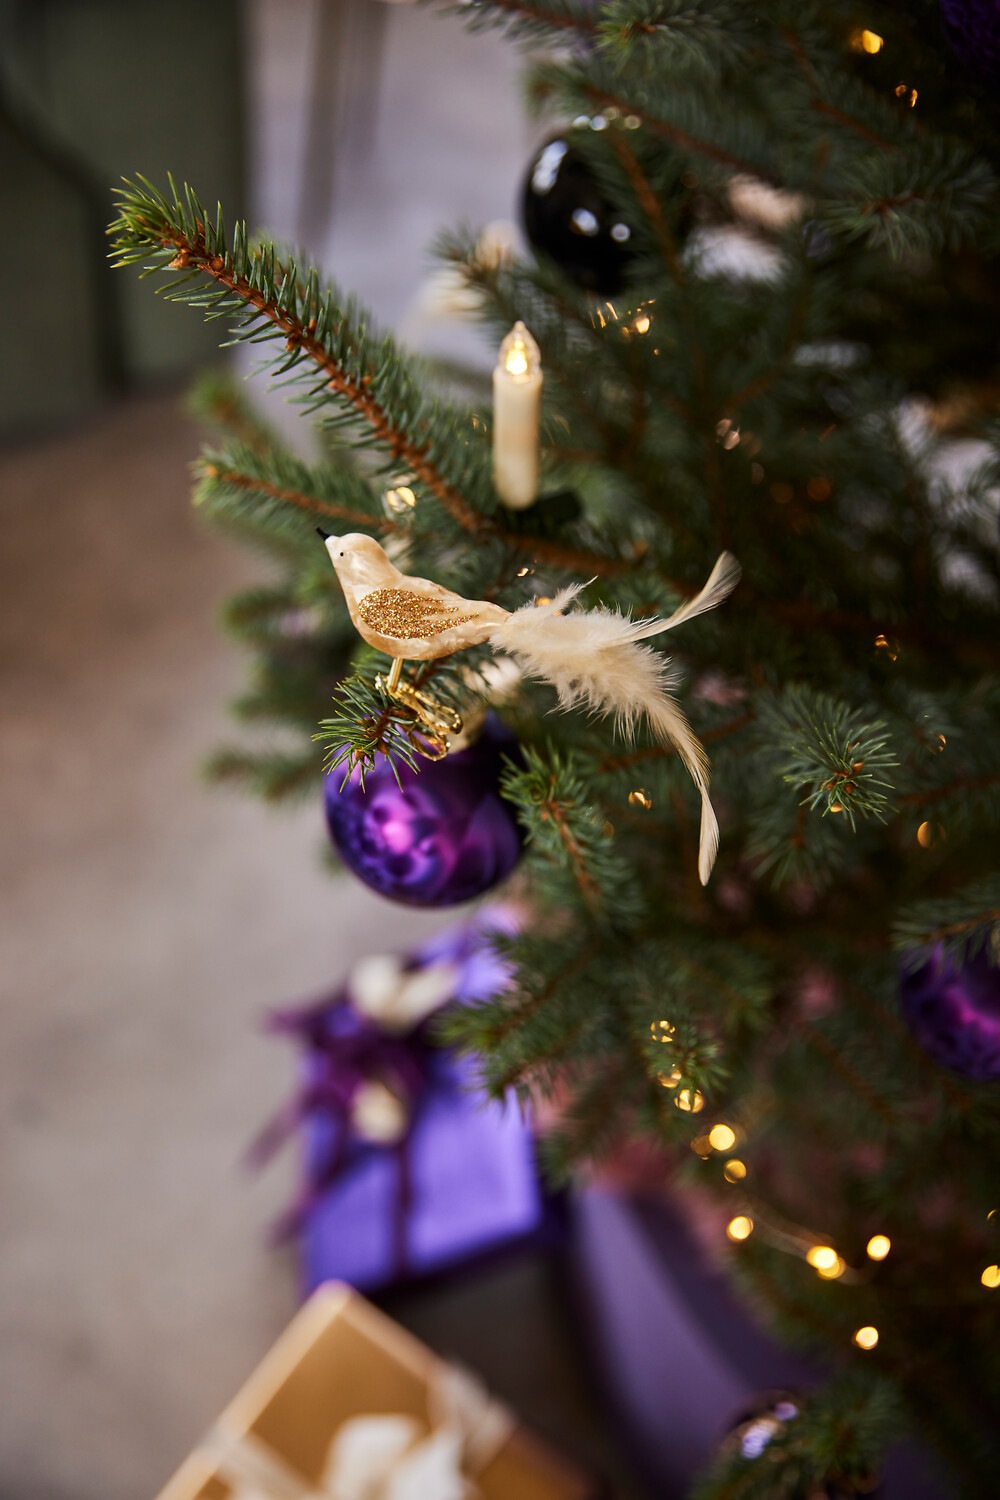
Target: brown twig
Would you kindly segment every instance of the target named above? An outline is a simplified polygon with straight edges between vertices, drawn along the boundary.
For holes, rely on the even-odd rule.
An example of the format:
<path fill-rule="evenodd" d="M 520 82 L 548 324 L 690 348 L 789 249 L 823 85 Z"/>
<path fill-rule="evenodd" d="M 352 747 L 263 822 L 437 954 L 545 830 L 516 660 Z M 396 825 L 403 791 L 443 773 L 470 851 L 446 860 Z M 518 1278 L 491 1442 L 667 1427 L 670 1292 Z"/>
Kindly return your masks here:
<path fill-rule="evenodd" d="M 945 799 L 956 794 L 1000 785 L 1000 773 L 991 773 L 980 777 L 960 779 L 941 787 L 936 787 L 923 792 L 916 792 L 902 795 L 897 800 L 900 805 L 922 807 Z"/>
<path fill-rule="evenodd" d="M 624 755 L 604 757 L 597 765 L 598 775 L 629 768 L 634 765 L 676 754 L 676 749 L 673 745 L 658 744 L 639 749 Z M 748 711 L 726 724 L 717 727 L 704 733 L 700 737 L 704 743 L 709 743 L 737 732 L 753 722 L 754 714 Z"/>
<path fill-rule="evenodd" d="M 554 801 L 546 801 L 540 804 L 539 814 L 541 821 L 551 821 L 555 826 L 574 877 L 580 889 L 584 903 L 591 912 L 598 911 L 602 905 L 599 888 L 591 875 L 579 844 L 567 823 L 560 804 Z"/>
<path fill-rule="evenodd" d="M 387 534 L 404 534 L 406 528 L 386 518 L 381 518 L 333 502 L 325 501 L 296 489 L 280 486 L 233 469 L 221 468 L 213 463 L 202 464 L 200 471 L 205 477 L 238 488 L 256 490 L 282 502 L 316 515 L 321 515 L 374 529 Z"/>
<path fill-rule="evenodd" d="M 270 322 L 287 339 L 290 352 L 299 348 L 324 375 L 330 389 L 350 403 L 365 421 L 378 441 L 429 489 L 448 512 L 467 530 L 478 531 L 483 519 L 469 507 L 463 496 L 447 482 L 420 444 L 407 437 L 394 425 L 383 408 L 367 389 L 371 376 L 349 377 L 322 342 L 316 338 L 314 321 L 307 323 L 264 293 L 246 278 L 237 274 L 226 256 L 209 254 L 203 235 L 193 239 L 172 226 L 160 232 L 160 243 L 177 251 L 174 267 L 180 269 L 192 267 L 205 273 Z"/>

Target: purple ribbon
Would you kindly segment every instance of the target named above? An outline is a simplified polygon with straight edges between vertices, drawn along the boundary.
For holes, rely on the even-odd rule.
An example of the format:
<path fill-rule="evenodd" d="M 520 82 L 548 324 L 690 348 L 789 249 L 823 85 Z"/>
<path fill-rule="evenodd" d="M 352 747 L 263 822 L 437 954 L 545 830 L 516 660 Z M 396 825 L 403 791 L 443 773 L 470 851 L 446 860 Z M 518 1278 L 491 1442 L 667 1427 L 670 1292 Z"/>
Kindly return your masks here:
<path fill-rule="evenodd" d="M 267 1030 L 301 1040 L 307 1052 L 301 1084 L 292 1099 L 269 1122 L 250 1148 L 250 1164 L 261 1167 L 310 1116 L 323 1114 L 334 1126 L 331 1144 L 319 1161 L 310 1161 L 303 1187 L 289 1210 L 280 1219 L 272 1232 L 278 1243 L 299 1234 L 309 1214 L 331 1185 L 369 1150 L 389 1150 L 396 1154 L 399 1172 L 395 1234 L 397 1269 L 401 1275 L 406 1263 L 406 1227 L 410 1209 L 408 1141 L 421 1102 L 431 1084 L 431 1064 L 436 1049 L 429 1042 L 426 1023 L 405 1035 L 389 1034 L 353 1007 L 344 992 L 308 1007 L 274 1013 Z M 405 1102 L 408 1123 L 402 1140 L 388 1146 L 366 1141 L 353 1133 L 352 1112 L 359 1088 L 375 1078 L 384 1083 Z"/>
<path fill-rule="evenodd" d="M 447 1054 L 431 1041 L 431 1027 L 440 1010 L 404 1035 L 385 1031 L 373 1019 L 354 1008 L 346 986 L 316 1003 L 274 1012 L 266 1025 L 270 1033 L 291 1037 L 303 1046 L 305 1057 L 296 1094 L 263 1129 L 247 1154 L 252 1165 L 261 1166 L 310 1119 L 320 1118 L 331 1126 L 329 1141 L 317 1155 L 310 1149 L 303 1186 L 292 1205 L 273 1228 L 278 1243 L 301 1233 L 311 1213 L 333 1184 L 373 1152 L 391 1153 L 397 1165 L 394 1233 L 396 1275 L 406 1271 L 408 1228 L 413 1201 L 410 1138 L 422 1103 L 429 1091 L 458 1087 L 444 1064 Z M 457 973 L 453 1003 L 471 1003 L 497 995 L 509 982 L 509 968 L 490 943 L 491 934 L 516 931 L 516 919 L 502 908 L 492 908 L 460 927 L 444 930 L 421 947 L 404 970 L 419 970 L 437 961 L 455 964 Z M 403 1100 L 408 1121 L 402 1139 L 392 1144 L 373 1143 L 355 1134 L 352 1110 L 360 1087 L 374 1079 L 384 1083 Z"/>

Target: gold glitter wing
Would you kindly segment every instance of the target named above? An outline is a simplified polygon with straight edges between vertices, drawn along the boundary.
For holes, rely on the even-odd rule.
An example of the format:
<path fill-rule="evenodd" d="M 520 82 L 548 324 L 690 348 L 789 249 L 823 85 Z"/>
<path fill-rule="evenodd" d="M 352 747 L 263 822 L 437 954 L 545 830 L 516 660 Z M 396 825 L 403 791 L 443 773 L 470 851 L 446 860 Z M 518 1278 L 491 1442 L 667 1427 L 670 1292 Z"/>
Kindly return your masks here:
<path fill-rule="evenodd" d="M 391 639 L 430 640 L 453 627 L 467 623 L 473 619 L 473 615 L 449 614 L 444 603 L 404 589 L 392 588 L 380 588 L 367 593 L 359 602 L 357 608 L 360 618 L 371 630 Z"/>

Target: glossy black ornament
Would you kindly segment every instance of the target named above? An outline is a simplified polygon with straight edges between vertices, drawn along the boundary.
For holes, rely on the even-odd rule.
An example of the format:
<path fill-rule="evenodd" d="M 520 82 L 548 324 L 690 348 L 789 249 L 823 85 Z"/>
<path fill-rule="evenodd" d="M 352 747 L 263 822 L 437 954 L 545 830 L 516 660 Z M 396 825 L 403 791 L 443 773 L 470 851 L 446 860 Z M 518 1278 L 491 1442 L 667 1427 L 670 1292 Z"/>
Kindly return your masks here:
<path fill-rule="evenodd" d="M 586 161 L 574 145 L 571 132 L 552 137 L 538 150 L 529 167 L 522 194 L 522 215 L 526 236 L 535 252 L 548 256 L 583 289 L 609 298 L 620 291 L 629 266 L 634 257 L 631 226 L 601 192 Z"/>

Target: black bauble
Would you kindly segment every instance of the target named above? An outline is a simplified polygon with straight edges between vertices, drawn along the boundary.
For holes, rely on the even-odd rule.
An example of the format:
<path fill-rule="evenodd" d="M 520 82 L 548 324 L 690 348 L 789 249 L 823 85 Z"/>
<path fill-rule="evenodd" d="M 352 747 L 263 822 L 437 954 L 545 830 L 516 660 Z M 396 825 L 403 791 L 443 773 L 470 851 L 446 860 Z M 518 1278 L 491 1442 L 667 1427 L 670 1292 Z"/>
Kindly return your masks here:
<path fill-rule="evenodd" d="M 607 297 L 619 293 L 633 256 L 632 229 L 596 185 L 590 169 L 568 132 L 551 138 L 537 152 L 528 169 L 522 196 L 522 211 L 525 233 L 533 249 L 555 261 L 582 289 Z"/>

